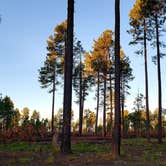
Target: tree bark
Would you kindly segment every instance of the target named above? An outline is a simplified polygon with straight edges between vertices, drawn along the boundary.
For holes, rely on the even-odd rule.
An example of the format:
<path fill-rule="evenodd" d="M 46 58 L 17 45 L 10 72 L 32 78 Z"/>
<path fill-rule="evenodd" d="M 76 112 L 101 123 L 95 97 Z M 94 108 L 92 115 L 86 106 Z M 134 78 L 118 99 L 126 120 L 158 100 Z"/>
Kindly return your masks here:
<path fill-rule="evenodd" d="M 120 131 L 121 131 L 120 127 L 121 122 L 120 103 L 120 0 L 115 0 L 115 121 L 113 134 L 112 147 L 112 153 L 114 157 L 116 157 L 120 155 L 120 149 L 121 139 L 121 135 Z"/>
<path fill-rule="evenodd" d="M 54 111 L 55 97 L 55 79 L 56 73 L 55 72 L 55 68 L 54 66 L 53 77 L 53 90 L 52 94 L 53 92 L 52 99 L 52 119 L 51 124 L 52 134 L 54 131 Z"/>
<path fill-rule="evenodd" d="M 97 80 L 98 78 L 97 83 L 97 102 L 96 115 L 95 129 L 95 134 L 97 135 L 98 119 L 99 105 L 99 94 L 100 96 L 99 92 L 100 80 L 100 75 L 98 70 L 97 75 Z"/>
<path fill-rule="evenodd" d="M 65 60 L 65 64 L 64 83 L 64 94 L 63 113 L 63 132 L 62 137 L 61 152 L 64 153 L 71 153 L 71 118 L 72 100 L 72 77 L 73 59 L 73 35 L 74 17 L 74 0 L 68 0 L 68 4 L 67 21 L 67 40 L 66 45 Z"/>
<path fill-rule="evenodd" d="M 80 74 L 79 72 L 80 76 L 79 75 L 80 79 L 80 85 L 79 89 L 80 87 L 79 94 L 80 92 L 79 96 L 80 94 L 79 99 L 79 136 L 83 135 L 82 134 L 82 130 L 83 116 L 83 103 L 82 88 L 82 69 L 81 64 L 82 66 L 81 53 L 80 56 Z"/>
<path fill-rule="evenodd" d="M 105 71 L 104 78 L 104 89 L 103 90 L 104 94 L 103 92 L 104 96 L 103 109 L 103 131 L 102 134 L 104 138 L 106 135 L 106 93 L 107 83 L 106 85 L 107 79 L 107 75 Z"/>
<path fill-rule="evenodd" d="M 145 87 L 146 103 L 146 136 L 149 142 L 150 138 L 150 125 L 149 110 L 149 100 L 148 85 L 148 74 L 147 59 L 147 45 L 146 40 L 147 36 L 146 31 L 146 21 L 144 18 L 144 56 L 145 72 Z"/>
<path fill-rule="evenodd" d="M 111 126 L 110 130 L 110 134 L 112 137 L 112 127 L 113 129 L 112 123 L 112 118 L 113 110 L 113 106 L 112 102 L 113 104 L 112 97 L 112 83 L 111 70 L 110 73 L 110 128 Z"/>
<path fill-rule="evenodd" d="M 162 99 L 161 84 L 161 77 L 160 62 L 160 53 L 159 38 L 159 30 L 158 15 L 156 14 L 155 18 L 156 34 L 156 38 L 157 54 L 157 65 L 158 81 L 158 142 L 161 143 L 162 143 Z"/>
<path fill-rule="evenodd" d="M 124 137 L 126 135 L 125 130 L 125 124 L 124 111 L 125 97 L 125 87 L 123 82 L 122 85 L 122 92 L 121 105 L 121 109 L 122 119 L 121 117 L 122 121 L 121 124 L 122 122 L 122 136 Z"/>

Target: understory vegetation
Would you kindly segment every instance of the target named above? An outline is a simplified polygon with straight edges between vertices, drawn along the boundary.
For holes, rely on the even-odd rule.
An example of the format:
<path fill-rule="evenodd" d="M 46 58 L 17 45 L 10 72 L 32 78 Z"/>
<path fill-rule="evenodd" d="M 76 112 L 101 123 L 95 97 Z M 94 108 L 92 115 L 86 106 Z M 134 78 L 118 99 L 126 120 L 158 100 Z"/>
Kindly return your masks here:
<path fill-rule="evenodd" d="M 2 165 L 40 165 L 38 164 L 47 165 L 57 165 L 61 166 L 74 165 L 74 166 L 91 165 L 121 165 L 132 166 L 143 165 L 147 166 L 148 165 L 154 166 L 158 165 L 162 166 L 166 165 L 166 157 L 165 159 L 166 151 L 166 142 L 165 138 L 163 144 L 157 144 L 157 141 L 155 139 L 151 139 L 151 143 L 146 141 L 148 140 L 139 138 L 127 139 L 123 139 L 122 141 L 121 156 L 115 159 L 111 158 L 111 141 L 106 141 L 104 140 L 91 142 L 89 143 L 88 141 L 83 143 L 81 142 L 74 143 L 74 137 L 72 147 L 73 153 L 67 156 L 60 153 L 60 150 L 55 147 L 48 142 L 42 143 L 37 143 L 17 142 L 5 144 L 0 144 L 0 157 Z"/>

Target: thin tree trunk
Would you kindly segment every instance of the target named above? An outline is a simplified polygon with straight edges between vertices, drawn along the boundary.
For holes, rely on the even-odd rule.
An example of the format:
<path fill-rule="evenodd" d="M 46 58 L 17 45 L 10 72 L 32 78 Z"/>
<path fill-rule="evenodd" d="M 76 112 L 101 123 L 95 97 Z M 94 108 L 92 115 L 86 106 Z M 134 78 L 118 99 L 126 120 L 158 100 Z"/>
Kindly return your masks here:
<path fill-rule="evenodd" d="M 51 123 L 52 133 L 54 132 L 54 110 L 55 96 L 55 74 L 56 76 L 55 72 L 55 68 L 54 66 L 53 77 L 53 90 L 52 94 L 53 92 L 52 99 L 52 119 Z"/>
<path fill-rule="evenodd" d="M 161 143 L 162 143 L 162 99 L 161 84 L 161 78 L 160 63 L 160 53 L 159 38 L 159 31 L 158 22 L 158 18 L 157 13 L 155 17 L 156 31 L 156 37 L 157 53 L 157 64 L 158 80 L 158 142 Z"/>
<path fill-rule="evenodd" d="M 124 109 L 125 95 L 125 87 L 123 82 L 122 84 L 122 95 L 121 102 L 122 100 L 121 105 L 121 109 L 122 119 L 121 117 L 122 121 L 122 135 L 124 138 L 125 134 L 125 125 L 124 121 L 125 123 L 124 116 Z"/>
<path fill-rule="evenodd" d="M 79 117 L 79 136 L 82 136 L 82 131 L 83 117 L 83 99 L 81 99 L 81 102 L 79 108 L 80 106 L 79 110 L 80 108 Z"/>
<path fill-rule="evenodd" d="M 83 91 L 82 99 L 81 110 L 85 110 L 84 109 L 84 105 L 85 99 L 85 93 Z M 85 114 L 82 114 L 82 117 L 85 117 L 83 115 Z M 83 119 L 82 121 L 82 126 L 83 124 Z M 82 111 L 82 112 L 83 112 L 84 111 Z"/>
<path fill-rule="evenodd" d="M 82 89 L 82 69 L 81 64 L 82 66 L 81 57 L 81 53 L 80 55 L 80 74 L 79 72 L 80 76 L 79 75 L 80 79 L 80 89 L 79 92 L 80 92 L 79 96 L 80 94 L 79 99 L 79 136 L 83 135 L 82 134 L 82 130 L 83 116 L 83 105 L 82 101 L 83 103 Z"/>
<path fill-rule="evenodd" d="M 107 82 L 106 84 L 107 80 L 107 75 L 105 71 L 104 78 L 104 91 L 103 89 L 104 93 L 104 97 L 103 110 L 103 131 L 102 134 L 104 138 L 106 135 L 106 94 Z"/>
<path fill-rule="evenodd" d="M 146 21 L 144 18 L 144 56 L 145 72 L 145 86 L 146 102 L 146 136 L 149 142 L 150 138 L 150 125 L 149 110 L 149 101 L 148 86 L 148 74 L 147 59 L 147 50 L 146 37 L 147 39 L 146 35 L 147 37 L 146 30 Z"/>
<path fill-rule="evenodd" d="M 99 70 L 97 73 L 97 80 L 98 78 L 97 83 L 97 102 L 96 115 L 95 129 L 95 134 L 97 135 L 98 119 L 99 105 L 99 98 L 100 94 L 99 93 L 100 79 Z"/>
<path fill-rule="evenodd" d="M 141 127 L 141 111 L 139 116 L 139 120 L 138 124 L 139 122 L 138 126 L 139 124 L 138 131 L 138 137 L 141 137 L 141 130 L 142 132 Z"/>
<path fill-rule="evenodd" d="M 112 147 L 112 153 L 114 157 L 119 156 L 120 154 L 121 135 L 121 124 L 120 126 L 121 122 L 120 103 L 120 0 L 115 0 L 115 122 L 113 134 Z"/>
<path fill-rule="evenodd" d="M 121 112 L 122 110 L 122 135 L 124 138 L 125 134 L 125 129 L 124 120 L 125 122 L 124 117 L 124 100 L 122 98 Z"/>
<path fill-rule="evenodd" d="M 113 104 L 112 97 L 112 83 L 111 70 L 110 73 L 110 128 L 111 126 L 110 133 L 111 137 L 112 135 L 112 126 L 113 128 L 112 123 L 112 118 L 113 110 L 113 106 L 112 102 Z"/>
<path fill-rule="evenodd" d="M 73 35 L 74 17 L 74 0 L 68 0 L 68 9 L 67 16 L 68 14 L 67 21 L 67 41 L 66 45 L 65 62 L 65 66 L 64 85 L 64 93 L 63 118 L 63 134 L 62 138 L 61 151 L 64 153 L 71 153 L 71 118 L 72 100 L 72 77 L 73 59 Z"/>

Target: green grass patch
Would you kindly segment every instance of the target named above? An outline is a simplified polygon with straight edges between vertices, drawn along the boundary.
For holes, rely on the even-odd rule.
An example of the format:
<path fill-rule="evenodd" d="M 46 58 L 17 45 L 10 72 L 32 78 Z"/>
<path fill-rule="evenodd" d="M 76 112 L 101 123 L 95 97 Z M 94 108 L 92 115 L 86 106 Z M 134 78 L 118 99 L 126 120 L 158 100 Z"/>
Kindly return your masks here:
<path fill-rule="evenodd" d="M 160 159 L 160 155 L 158 154 L 144 154 L 143 157 L 144 162 L 145 161 L 149 161 L 154 162 L 159 160 Z"/>
<path fill-rule="evenodd" d="M 73 152 L 77 154 L 88 153 L 95 153 L 97 154 L 110 152 L 111 150 L 111 146 L 106 145 L 104 144 L 88 143 L 76 143 L 78 144 L 73 144 L 72 147 Z"/>
<path fill-rule="evenodd" d="M 32 143 L 16 142 L 16 143 L 0 144 L 0 151 L 9 151 L 14 152 L 21 151 L 26 152 L 24 151 L 28 152 L 26 151 L 31 152 L 31 151 L 33 152 L 37 152 L 43 150 L 47 150 L 51 148 L 51 145 L 47 144 L 42 144 Z"/>
<path fill-rule="evenodd" d="M 72 153 L 65 159 L 69 162 L 75 162 L 75 160 L 82 160 L 86 166 L 95 161 L 99 161 L 114 162 L 121 162 L 127 165 L 135 165 L 140 164 L 145 165 L 148 163 L 153 163 L 157 165 L 166 166 L 166 158 L 165 160 L 166 152 L 166 142 L 163 138 L 163 144 L 158 144 L 156 139 L 152 139 L 150 143 L 146 139 L 138 138 L 134 138 L 130 139 L 123 139 L 121 149 L 121 156 L 115 159 L 112 158 L 111 149 L 112 143 L 106 143 L 102 142 L 98 143 L 78 143 L 72 144 Z M 20 142 L 14 142 L 16 143 L 0 144 L 0 153 L 3 157 L 3 155 L 9 156 L 9 160 L 6 162 L 13 165 L 17 163 L 21 165 L 27 165 L 32 162 L 35 162 L 35 158 L 42 160 L 46 164 L 50 165 L 56 162 L 56 157 L 61 156 L 59 147 L 56 147 L 51 144 L 32 143 Z M 64 161 L 63 156 L 60 160 Z M 93 157 L 86 157 L 91 156 Z"/>

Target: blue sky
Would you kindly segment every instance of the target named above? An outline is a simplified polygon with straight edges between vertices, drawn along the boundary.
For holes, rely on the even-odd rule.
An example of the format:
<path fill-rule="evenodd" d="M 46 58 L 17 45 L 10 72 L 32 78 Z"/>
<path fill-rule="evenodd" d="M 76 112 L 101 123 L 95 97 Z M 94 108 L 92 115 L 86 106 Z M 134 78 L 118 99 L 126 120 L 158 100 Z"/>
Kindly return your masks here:
<path fill-rule="evenodd" d="M 26 106 L 33 110 L 35 109 L 40 111 L 42 117 L 50 117 L 51 113 L 51 95 L 47 93 L 47 89 L 41 89 L 38 80 L 38 70 L 43 64 L 46 54 L 46 41 L 49 35 L 52 34 L 55 26 L 65 20 L 66 16 L 67 0 L 34 0 L 1 0 L 0 13 L 2 16 L 2 21 L 0 25 L 0 54 L 1 58 L 0 63 L 0 92 L 4 95 L 9 95 L 15 103 L 15 107 L 21 109 Z M 88 51 L 91 49 L 93 42 L 104 30 L 109 29 L 114 30 L 114 0 L 76 0 L 75 5 L 75 33 L 77 38 L 82 41 L 83 47 Z M 133 101 L 139 89 L 140 92 L 144 93 L 144 64 L 143 57 L 139 57 L 134 54 L 134 52 L 138 47 L 127 46 L 131 38 L 126 32 L 129 28 L 128 14 L 135 0 L 121 0 L 121 44 L 126 55 L 129 56 L 134 70 L 135 80 L 130 84 L 132 88 L 130 97 L 128 96 L 126 105 L 128 109 L 132 108 Z M 155 50 L 149 50 L 149 74 L 150 108 L 153 111 L 157 106 L 157 79 L 156 66 L 151 61 L 151 55 L 155 55 Z M 163 96 L 163 106 L 166 107 L 165 101 L 166 99 L 166 88 L 165 90 L 166 79 L 164 75 L 166 71 L 165 59 L 162 59 L 162 66 Z M 56 106 L 57 108 L 61 107 L 63 90 L 61 88 L 56 95 Z M 95 102 L 91 95 L 85 103 L 85 107 L 94 108 Z M 77 111 L 77 105 L 73 104 L 73 108 Z"/>

